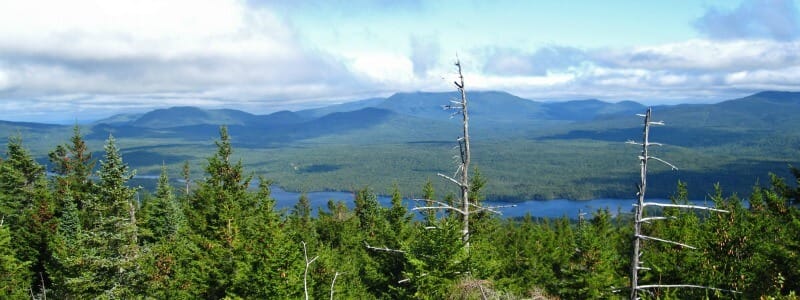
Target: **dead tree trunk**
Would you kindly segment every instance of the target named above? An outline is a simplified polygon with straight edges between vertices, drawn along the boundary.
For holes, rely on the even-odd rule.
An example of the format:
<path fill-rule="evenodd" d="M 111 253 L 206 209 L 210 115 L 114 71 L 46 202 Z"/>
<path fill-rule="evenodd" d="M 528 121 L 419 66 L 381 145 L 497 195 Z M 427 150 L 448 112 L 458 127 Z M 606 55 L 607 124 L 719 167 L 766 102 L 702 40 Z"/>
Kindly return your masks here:
<path fill-rule="evenodd" d="M 461 195 L 463 215 L 462 240 L 467 250 L 469 250 L 469 190 L 469 169 L 471 157 L 470 150 L 469 127 L 469 119 L 466 93 L 464 87 L 464 80 L 460 60 L 455 63 L 458 69 L 458 82 L 453 82 L 457 87 L 460 94 L 460 106 L 462 115 L 463 135 L 459 143 L 461 151 L 461 173 L 459 186 L 461 190 Z"/>
<path fill-rule="evenodd" d="M 682 243 L 649 236 L 642 234 L 642 224 L 650 221 L 666 219 L 663 217 L 644 217 L 644 212 L 647 206 L 685 208 L 728 213 L 726 211 L 703 206 L 689 205 L 667 204 L 651 202 L 646 202 L 645 197 L 647 185 L 647 173 L 648 161 L 652 159 L 663 163 L 675 170 L 678 170 L 673 164 L 649 154 L 649 145 L 661 146 L 663 144 L 650 142 L 649 137 L 651 125 L 664 125 L 662 121 L 655 122 L 651 121 L 652 108 L 648 108 L 645 114 L 637 115 L 644 118 L 642 143 L 627 141 L 628 144 L 640 145 L 643 149 L 639 157 L 640 163 L 640 181 L 638 185 L 637 198 L 637 202 L 635 205 L 633 247 L 631 263 L 631 288 L 630 299 L 634 300 L 638 298 L 638 291 L 654 288 L 700 288 L 723 291 L 729 291 L 721 289 L 696 285 L 683 284 L 673 285 L 665 284 L 643 285 L 638 285 L 638 280 L 639 270 L 650 270 L 650 268 L 643 267 L 640 259 L 642 255 L 641 244 L 642 240 L 649 240 L 683 246 L 690 249 L 696 249 L 695 247 Z"/>
<path fill-rule="evenodd" d="M 301 243 L 303 247 L 303 250 L 305 262 L 305 268 L 303 276 L 304 296 L 305 300 L 308 300 L 309 298 L 308 286 L 307 281 L 308 270 L 310 266 L 319 256 L 316 256 L 310 260 L 308 258 L 306 244 L 303 240 Z"/>
<path fill-rule="evenodd" d="M 645 193 L 647 185 L 647 172 L 649 137 L 651 111 L 649 108 L 644 116 L 644 127 L 642 147 L 642 152 L 639 157 L 640 161 L 640 182 L 638 185 L 637 197 L 638 196 L 637 204 L 635 208 L 634 234 L 631 273 L 631 299 L 636 299 L 638 291 L 638 272 L 641 268 L 639 259 L 641 254 L 640 252 L 641 242 L 641 228 L 644 206 Z"/>
<path fill-rule="evenodd" d="M 460 153 L 458 166 L 453 177 L 448 176 L 440 173 L 436 175 L 444 178 L 458 186 L 460 190 L 460 205 L 453 205 L 430 199 L 413 199 L 417 201 L 424 201 L 427 206 L 413 208 L 413 210 L 448 210 L 458 212 L 462 217 L 462 240 L 465 250 L 469 253 L 470 225 L 470 215 L 484 210 L 499 214 L 499 212 L 493 209 L 504 207 L 512 207 L 516 205 L 489 207 L 482 207 L 470 202 L 469 197 L 470 186 L 469 169 L 471 161 L 471 154 L 469 130 L 469 119 L 468 102 L 465 89 L 464 77 L 462 71 L 462 65 L 458 59 L 455 64 L 458 72 L 458 79 L 453 82 L 459 92 L 459 98 L 451 100 L 449 104 L 442 107 L 445 109 L 455 111 L 453 115 L 461 115 L 462 123 L 462 136 L 457 139 Z M 476 208 L 474 210 L 470 209 L 472 205 Z"/>

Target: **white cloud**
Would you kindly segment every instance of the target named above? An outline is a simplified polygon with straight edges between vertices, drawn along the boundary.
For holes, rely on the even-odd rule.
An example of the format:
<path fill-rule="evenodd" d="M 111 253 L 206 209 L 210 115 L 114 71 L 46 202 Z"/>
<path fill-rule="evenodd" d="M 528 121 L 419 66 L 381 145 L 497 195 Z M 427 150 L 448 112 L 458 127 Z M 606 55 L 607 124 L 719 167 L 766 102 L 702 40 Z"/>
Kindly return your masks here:
<path fill-rule="evenodd" d="M 109 99 L 110 104 L 133 96 L 146 105 L 161 105 L 164 100 L 157 96 L 166 94 L 179 95 L 167 99 L 183 98 L 203 105 L 202 98 L 210 95 L 235 102 L 263 101 L 292 97 L 299 99 L 319 97 L 341 91 L 340 85 L 358 85 L 339 61 L 327 54 L 313 50 L 299 42 L 296 33 L 274 14 L 266 9 L 247 6 L 245 2 L 236 0 L 162 1 L 50 1 L 33 0 L 29 1 L 0 1 L 0 79 L 7 78 L 0 82 L 0 100 L 25 98 L 46 102 L 54 95 L 91 94 L 93 99 Z"/>
<path fill-rule="evenodd" d="M 355 18 L 352 25 L 335 30 L 337 47 L 328 48 L 330 41 L 311 40 L 332 31 L 301 32 L 287 16 L 276 14 L 285 3 L 258 6 L 247 0 L 190 0 L 159 1 L 85 0 L 61 1 L 28 0 L 22 1 L 0 0 L 0 113 L 0 119 L 22 116 L 25 110 L 80 113 L 101 109 L 108 115 L 116 110 L 181 105 L 240 108 L 257 113 L 277 109 L 296 108 L 306 103 L 381 96 L 400 91 L 452 89 L 454 57 L 441 56 L 454 50 L 446 28 L 423 32 L 408 32 L 398 27 L 397 34 L 355 38 L 351 36 L 371 32 L 369 23 Z M 735 16 L 748 16 L 748 21 L 768 31 L 736 31 L 745 33 L 729 38 L 707 35 L 710 39 L 693 39 L 669 43 L 627 47 L 586 49 L 549 43 L 533 49 L 530 43 L 478 45 L 458 51 L 470 89 L 504 90 L 537 99 L 570 99 L 586 97 L 633 100 L 710 98 L 721 99 L 763 89 L 797 90 L 800 75 L 800 41 L 793 40 L 791 29 L 785 35 L 776 24 L 793 24 L 796 12 L 786 12 L 773 23 L 763 17 L 779 11 L 753 6 L 747 3 L 731 12 L 710 13 L 703 19 L 706 25 L 725 24 Z M 311 16 L 348 3 L 300 3 L 301 11 L 316 9 Z M 386 10 L 380 17 L 366 20 L 395 24 L 391 14 L 396 8 Z M 401 10 L 408 14 L 422 7 L 410 6 Z M 380 6 L 359 2 L 360 7 L 375 8 Z M 365 10 L 354 13 L 364 18 L 370 13 Z"/>
<path fill-rule="evenodd" d="M 374 53 L 361 53 L 353 56 L 350 65 L 351 69 L 356 73 L 365 76 L 371 81 L 378 83 L 391 84 L 391 83 L 408 84 L 414 80 L 414 66 L 410 59 L 404 56 L 394 54 Z"/>
<path fill-rule="evenodd" d="M 800 49 L 800 42 L 784 42 L 761 40 L 716 41 L 706 40 L 690 40 L 683 42 L 651 46 L 635 47 L 631 49 L 605 50 L 594 53 L 598 61 L 618 67 L 696 71 L 716 71 L 739 70 L 755 68 L 781 68 L 789 64 L 800 64 L 800 55 L 797 54 Z"/>
<path fill-rule="evenodd" d="M 701 17 L 696 20 L 693 24 L 696 29 L 708 37 L 714 39 L 734 39 L 757 38 L 766 38 L 778 40 L 791 40 L 797 38 L 800 33 L 800 24 L 794 0 L 745 0 L 735 9 L 728 11 L 711 8 Z"/>
<path fill-rule="evenodd" d="M 2 90 L 8 88 L 10 85 L 10 79 L 9 79 L 7 74 L 1 69 L 0 70 L 0 90 Z"/>
<path fill-rule="evenodd" d="M 621 48 L 580 50 L 567 47 L 547 47 L 543 50 L 496 49 L 484 54 L 485 70 L 493 70 L 501 66 L 507 71 L 517 75 L 498 75 L 488 82 L 486 88 L 493 89 L 492 85 L 507 88 L 524 96 L 540 99 L 566 99 L 577 96 L 600 97 L 607 99 L 628 99 L 649 102 L 654 100 L 677 99 L 681 101 L 692 99 L 720 100 L 766 89 L 781 90 L 800 90 L 797 86 L 800 78 L 800 41 L 748 40 L 737 40 L 727 41 L 694 39 L 676 43 Z M 543 66 L 533 66 L 540 62 Z"/>

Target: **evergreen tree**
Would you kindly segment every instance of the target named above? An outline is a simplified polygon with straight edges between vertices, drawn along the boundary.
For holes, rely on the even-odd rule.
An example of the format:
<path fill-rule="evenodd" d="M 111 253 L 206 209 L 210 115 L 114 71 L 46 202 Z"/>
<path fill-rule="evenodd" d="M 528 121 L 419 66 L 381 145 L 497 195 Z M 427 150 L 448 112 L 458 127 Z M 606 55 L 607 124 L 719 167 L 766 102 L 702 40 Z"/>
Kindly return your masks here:
<path fill-rule="evenodd" d="M 426 206 L 433 206 L 434 202 L 430 200 L 435 200 L 435 190 L 432 181 L 428 177 L 422 191 L 423 199 L 429 200 L 426 201 Z M 437 212 L 436 210 L 429 209 L 422 212 L 425 222 L 429 224 L 433 224 L 436 218 Z"/>
<path fill-rule="evenodd" d="M 407 230 L 413 216 L 409 214 L 408 209 L 403 202 L 402 195 L 397 184 L 394 184 L 391 192 L 391 206 L 387 213 L 386 219 L 394 230 L 397 237 L 403 239 L 405 231 Z"/>
<path fill-rule="evenodd" d="M 189 209 L 186 211 L 190 227 L 193 231 L 191 238 L 199 251 L 194 259 L 195 263 L 187 271 L 192 273 L 187 276 L 193 280 L 193 288 L 198 293 L 198 297 L 217 299 L 225 297 L 233 283 L 232 274 L 236 274 L 236 264 L 234 251 L 237 244 L 242 242 L 237 221 L 238 211 L 243 207 L 239 202 L 246 199 L 250 178 L 244 176 L 243 169 L 241 162 L 233 163 L 231 156 L 233 151 L 227 127 L 222 126 L 220 130 L 220 140 L 215 142 L 217 146 L 217 152 L 207 160 L 206 171 L 208 177 L 198 183 L 198 187 L 190 198 Z"/>
<path fill-rule="evenodd" d="M 65 199 L 70 199 L 76 203 L 79 210 L 83 210 L 84 204 L 95 192 L 95 184 L 91 179 L 91 175 L 94 170 L 96 162 L 93 158 L 81 134 L 79 126 L 75 125 L 73 129 L 73 134 L 70 140 L 70 144 L 63 145 L 59 145 L 48 155 L 52 168 L 52 172 L 56 174 L 55 180 L 57 205 L 60 209 L 66 206 L 61 201 Z M 63 196 L 69 191 L 70 197 Z"/>
<path fill-rule="evenodd" d="M 169 182 L 166 166 L 162 165 L 161 171 L 156 188 L 156 193 L 153 198 L 147 199 L 142 206 L 142 219 L 143 229 L 147 231 L 149 236 L 149 242 L 153 242 L 156 240 L 166 238 L 177 234 L 178 228 L 183 220 L 179 204 L 173 192 L 173 189 Z"/>
<path fill-rule="evenodd" d="M 228 294 L 251 299 L 275 299 L 298 298 L 302 292 L 302 278 L 304 270 L 303 254 L 300 242 L 294 240 L 286 220 L 282 219 L 274 210 L 275 201 L 271 196 L 270 186 L 271 182 L 259 177 L 259 191 L 250 198 L 253 199 L 239 218 L 240 222 L 242 239 L 247 242 L 240 243 L 235 251 L 241 256 L 237 263 L 236 272 L 233 276 L 233 285 Z M 307 237 L 314 246 L 308 249 L 310 258 L 316 255 L 311 254 L 317 247 L 317 239 L 310 230 Z M 313 276 L 311 280 L 313 286 Z"/>
<path fill-rule="evenodd" d="M 6 157 L 0 164 L 0 215 L 4 216 L 7 222 L 11 226 L 10 230 L 15 233 L 21 226 L 24 214 L 23 211 L 31 209 L 34 204 L 35 184 L 44 174 L 44 170 L 31 156 L 23 146 L 21 138 L 17 136 L 9 138 L 7 146 Z"/>
<path fill-rule="evenodd" d="M 289 215 L 289 222 L 295 237 L 294 239 L 296 243 L 305 242 L 309 244 L 315 245 L 318 239 L 311 213 L 312 208 L 311 207 L 310 201 L 306 193 L 301 193 L 297 203 L 293 207 Z"/>
<path fill-rule="evenodd" d="M 12 245 L 12 236 L 10 231 L 4 221 L 0 220 L 0 298 L 5 299 L 22 299 L 27 298 L 30 285 L 30 273 L 28 269 L 28 264 L 19 260 Z"/>
<path fill-rule="evenodd" d="M 64 269 L 60 272 L 63 276 L 62 280 L 64 294 L 61 298 L 130 298 L 137 294 L 143 277 L 140 268 L 140 249 L 138 243 L 138 229 L 136 225 L 136 206 L 134 202 L 135 190 L 126 185 L 129 179 L 133 177 L 133 173 L 128 171 L 128 167 L 123 161 L 113 137 L 109 136 L 105 149 L 105 157 L 97 174 L 99 179 L 98 190 L 93 199 L 85 202 L 87 220 L 83 221 L 86 227 L 78 226 L 74 237 L 70 237 L 71 225 L 60 226 L 60 235 L 62 239 L 58 246 L 56 258 Z M 67 220 L 74 220 L 72 204 L 68 204 L 65 214 Z"/>
<path fill-rule="evenodd" d="M 241 161 L 233 164 L 231 155 L 233 151 L 227 128 L 223 126 L 220 130 L 220 140 L 216 142 L 217 152 L 208 159 L 206 170 L 208 177 L 199 183 L 189 201 L 188 220 L 192 230 L 191 239 L 197 251 L 193 253 L 193 263 L 178 276 L 191 279 L 191 285 L 196 297 L 216 299 L 226 297 L 267 298 L 291 298 L 300 295 L 302 285 L 294 285 L 303 273 L 297 271 L 298 261 L 296 244 L 292 243 L 288 235 L 280 230 L 284 225 L 274 210 L 274 201 L 270 196 L 269 181 L 261 179 L 259 192 L 254 195 L 248 191 L 252 176 L 245 176 Z"/>
<path fill-rule="evenodd" d="M 13 238 L 17 242 L 13 244 L 15 253 L 19 261 L 25 262 L 31 269 L 25 272 L 33 276 L 28 278 L 35 292 L 39 293 L 43 285 L 49 285 L 49 279 L 44 266 L 50 258 L 50 251 L 48 247 L 48 241 L 55 223 L 54 210 L 43 167 L 36 162 L 22 144 L 21 137 L 10 137 L 7 147 L 6 159 L 0 162 L 0 215 L 4 220 Z"/>

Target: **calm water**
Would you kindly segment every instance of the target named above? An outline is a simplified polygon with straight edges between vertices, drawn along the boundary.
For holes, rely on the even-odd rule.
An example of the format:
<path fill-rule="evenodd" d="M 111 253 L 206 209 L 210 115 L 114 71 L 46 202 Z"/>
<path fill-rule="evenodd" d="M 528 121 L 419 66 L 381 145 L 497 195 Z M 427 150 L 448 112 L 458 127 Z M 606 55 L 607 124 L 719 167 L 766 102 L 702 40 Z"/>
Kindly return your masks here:
<path fill-rule="evenodd" d="M 501 212 L 503 217 L 518 217 L 523 216 L 527 213 L 534 217 L 545 217 L 556 218 L 566 216 L 570 218 L 577 218 L 580 212 L 590 213 L 599 209 L 608 208 L 613 215 L 618 211 L 627 212 L 632 210 L 635 199 L 598 199 L 581 201 L 561 199 L 542 201 L 533 200 L 516 203 L 487 201 L 485 204 L 489 206 L 496 206 L 516 204 L 516 207 L 496 209 Z M 321 210 L 327 210 L 327 203 L 330 199 L 344 201 L 351 209 L 354 205 L 352 193 L 344 192 L 313 192 L 307 194 L 315 215 Z M 276 200 L 276 208 L 289 210 L 296 204 L 300 194 L 283 190 L 276 186 L 272 186 L 272 195 Z M 390 197 L 381 196 L 378 201 L 385 206 L 390 206 Z M 404 201 L 409 208 L 414 207 L 414 201 L 406 199 Z M 652 201 L 670 203 L 665 198 Z M 701 202 L 695 202 L 699 204 L 706 204 Z"/>

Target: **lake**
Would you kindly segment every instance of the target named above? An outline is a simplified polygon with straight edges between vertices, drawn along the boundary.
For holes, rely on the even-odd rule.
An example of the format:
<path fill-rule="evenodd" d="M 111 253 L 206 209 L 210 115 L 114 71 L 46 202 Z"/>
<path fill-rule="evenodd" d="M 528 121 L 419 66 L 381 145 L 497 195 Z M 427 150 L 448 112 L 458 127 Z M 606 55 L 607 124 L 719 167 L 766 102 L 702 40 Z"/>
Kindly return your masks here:
<path fill-rule="evenodd" d="M 486 201 L 484 205 L 491 206 L 516 205 L 516 207 L 502 208 L 496 209 L 502 213 L 502 217 L 510 218 L 523 216 L 527 213 L 534 217 L 559 218 L 565 216 L 577 220 L 579 212 L 590 213 L 599 209 L 608 208 L 612 214 L 616 214 L 618 210 L 628 212 L 632 210 L 635 199 L 630 199 L 609 199 L 575 200 L 560 199 L 550 200 L 533 200 L 513 203 L 507 202 Z M 354 197 L 352 192 L 311 192 L 307 194 L 315 216 L 320 209 L 327 210 L 327 202 L 332 199 L 344 201 L 350 208 L 354 208 Z M 288 192 L 276 186 L 272 186 L 272 197 L 276 199 L 276 209 L 285 209 L 290 210 L 298 201 L 300 193 Z M 392 198 L 386 196 L 379 196 L 378 199 L 381 204 L 388 207 Z M 415 201 L 404 198 L 404 202 L 409 209 L 416 205 Z M 669 203 L 669 199 L 650 199 L 655 202 Z M 705 205 L 704 201 L 692 201 L 696 204 Z"/>

